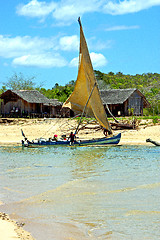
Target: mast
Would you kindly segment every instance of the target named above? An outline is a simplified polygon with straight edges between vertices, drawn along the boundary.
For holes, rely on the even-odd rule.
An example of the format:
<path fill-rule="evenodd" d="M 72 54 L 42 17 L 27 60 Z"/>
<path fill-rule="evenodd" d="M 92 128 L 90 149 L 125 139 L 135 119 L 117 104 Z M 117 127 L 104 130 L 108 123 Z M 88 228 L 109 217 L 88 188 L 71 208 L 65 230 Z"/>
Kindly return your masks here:
<path fill-rule="evenodd" d="M 84 115 L 86 108 L 91 97 L 94 89 L 96 85 L 96 81 L 92 89 L 87 101 L 85 105 L 82 113 L 81 116 L 80 120 L 77 127 L 75 131 L 75 136 L 77 133 L 77 132 L 82 120 L 82 118 Z M 82 26 L 81 21 L 79 16 L 78 21 L 81 29 Z"/>
<path fill-rule="evenodd" d="M 82 27 L 81 20 L 79 16 L 78 20 L 80 27 Z"/>
<path fill-rule="evenodd" d="M 76 112 L 80 112 L 82 113 L 80 121 L 75 132 L 76 134 L 77 132 L 80 124 L 86 110 L 87 110 L 88 115 L 91 117 L 95 117 L 101 126 L 110 132 L 112 132 L 111 128 L 108 121 L 107 117 L 100 94 L 96 78 L 94 72 L 89 52 L 86 40 L 83 31 L 81 21 L 79 16 L 78 20 L 80 28 L 80 39 L 79 58 L 79 62 L 78 73 L 76 82 L 74 90 L 67 100 L 65 102 L 62 107 L 67 107 L 74 110 Z"/>
<path fill-rule="evenodd" d="M 92 95 L 94 89 L 96 85 L 96 81 L 89 96 L 85 106 L 81 115 L 81 117 L 75 132 L 75 136 L 77 132 L 80 125 L 81 121 L 86 109 L 88 103 Z"/>

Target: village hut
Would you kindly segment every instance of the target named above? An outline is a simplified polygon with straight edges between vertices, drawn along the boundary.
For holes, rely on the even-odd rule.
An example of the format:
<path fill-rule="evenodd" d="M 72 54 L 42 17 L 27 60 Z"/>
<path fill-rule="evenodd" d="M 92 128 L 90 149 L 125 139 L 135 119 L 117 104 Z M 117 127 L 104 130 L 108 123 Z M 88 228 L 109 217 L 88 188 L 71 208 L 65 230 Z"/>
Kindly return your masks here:
<path fill-rule="evenodd" d="M 63 103 L 59 101 L 57 100 L 59 99 L 49 99 L 49 102 L 48 103 L 44 103 L 44 117 L 45 115 L 48 116 L 48 113 L 50 117 L 61 117 L 61 111 Z"/>
<path fill-rule="evenodd" d="M 6 92 L 2 93 L 0 97 L 3 101 L 2 102 L 1 111 L 1 115 L 7 117 L 28 117 L 26 116 L 33 117 L 38 117 L 51 116 L 56 115 L 56 111 L 57 107 L 59 112 L 60 104 L 61 103 L 57 104 L 57 100 L 54 102 L 46 97 L 38 91 L 36 90 L 7 90 Z"/>
<path fill-rule="evenodd" d="M 138 89 L 133 88 L 131 89 L 119 89 L 101 90 L 100 92 L 101 98 L 106 109 L 107 112 L 107 104 L 109 108 L 109 109 L 114 116 L 128 116 L 133 114 L 137 116 L 142 116 L 143 114 L 143 108 L 147 108 L 151 106 L 145 97 Z"/>

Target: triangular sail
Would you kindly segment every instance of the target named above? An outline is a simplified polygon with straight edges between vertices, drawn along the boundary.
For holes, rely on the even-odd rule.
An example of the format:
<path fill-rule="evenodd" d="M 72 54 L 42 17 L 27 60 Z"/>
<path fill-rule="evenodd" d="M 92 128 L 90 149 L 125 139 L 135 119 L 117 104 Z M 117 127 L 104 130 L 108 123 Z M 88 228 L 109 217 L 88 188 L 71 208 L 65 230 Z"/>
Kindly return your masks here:
<path fill-rule="evenodd" d="M 63 105 L 63 107 L 68 107 L 76 112 L 83 112 L 84 108 L 87 115 L 91 117 L 95 117 L 99 124 L 110 132 L 111 132 L 111 129 L 108 122 L 106 114 L 100 95 L 97 83 L 91 61 L 86 41 L 84 35 L 81 23 L 79 18 L 80 28 L 80 46 L 79 63 L 79 67 L 78 74 L 74 90 L 73 92 Z M 88 102 L 87 106 L 86 107 L 87 100 Z"/>

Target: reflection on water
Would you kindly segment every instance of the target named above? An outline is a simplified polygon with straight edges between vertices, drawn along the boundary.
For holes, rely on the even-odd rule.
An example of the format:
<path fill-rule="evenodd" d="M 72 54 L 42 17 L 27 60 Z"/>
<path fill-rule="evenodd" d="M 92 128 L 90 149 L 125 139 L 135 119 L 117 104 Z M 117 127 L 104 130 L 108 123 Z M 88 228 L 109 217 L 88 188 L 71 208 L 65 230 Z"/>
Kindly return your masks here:
<path fill-rule="evenodd" d="M 8 204 L 0 207 L 0 209 L 12 213 L 12 217 L 25 221 L 27 229 L 31 231 L 37 240 L 49 239 L 47 240 L 80 239 L 126 239 L 134 239 L 138 240 L 143 239 L 158 239 L 160 235 L 159 223 L 160 213 L 160 177 L 159 173 L 160 163 L 160 148 L 153 147 L 119 146 L 114 147 L 48 147 L 38 148 L 0 147 L 0 166 L 3 170 L 0 174 L 0 200 Z"/>
<path fill-rule="evenodd" d="M 77 179 L 78 178 L 85 178 L 93 175 L 97 173 L 99 167 L 101 167 L 102 161 L 102 160 L 104 157 L 105 156 L 104 153 L 106 154 L 107 149 L 106 147 L 104 152 L 104 148 L 88 148 L 87 150 L 85 146 L 85 150 L 83 149 L 85 151 L 78 151 L 78 148 L 75 155 L 71 157 L 70 162 L 71 165 L 73 166 L 72 173 L 73 178 Z"/>

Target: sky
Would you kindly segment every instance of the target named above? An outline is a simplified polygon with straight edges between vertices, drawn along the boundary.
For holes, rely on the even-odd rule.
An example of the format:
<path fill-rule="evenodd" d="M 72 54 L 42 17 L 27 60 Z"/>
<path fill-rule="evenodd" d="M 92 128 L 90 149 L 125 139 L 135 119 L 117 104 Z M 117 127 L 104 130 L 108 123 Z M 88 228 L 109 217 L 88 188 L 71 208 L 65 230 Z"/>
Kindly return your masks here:
<path fill-rule="evenodd" d="M 78 66 L 79 42 L 79 25 L 77 19 L 80 16 L 94 69 L 104 73 L 113 72 L 115 73 L 120 72 L 131 75 L 147 73 L 160 73 L 160 0 L 61 0 L 9 0 L 1 1 L 0 9 L 0 88 L 16 73 L 18 76 L 21 72 L 25 78 L 30 78 L 35 77 L 35 82 L 37 86 L 42 86 L 47 89 L 53 88 L 55 84 L 64 85 L 77 78 Z"/>

